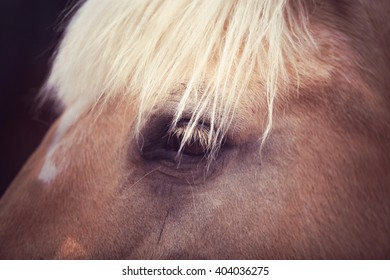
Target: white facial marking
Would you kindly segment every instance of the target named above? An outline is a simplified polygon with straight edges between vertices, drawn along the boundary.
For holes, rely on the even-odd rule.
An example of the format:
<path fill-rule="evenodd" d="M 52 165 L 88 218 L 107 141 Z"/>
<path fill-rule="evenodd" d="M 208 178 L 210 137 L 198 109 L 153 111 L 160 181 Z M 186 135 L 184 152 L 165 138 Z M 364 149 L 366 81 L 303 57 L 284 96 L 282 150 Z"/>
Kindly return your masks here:
<path fill-rule="evenodd" d="M 46 156 L 45 161 L 38 177 L 39 180 L 45 183 L 49 183 L 55 178 L 59 171 L 57 168 L 56 164 L 53 161 L 51 157 L 52 156 Z"/>
<path fill-rule="evenodd" d="M 56 177 L 62 170 L 66 162 L 66 158 L 64 157 L 61 158 L 61 162 L 55 162 L 54 155 L 57 150 L 60 146 L 61 142 L 70 126 L 74 124 L 87 107 L 88 103 L 86 102 L 78 102 L 68 109 L 66 111 L 62 116 L 57 129 L 46 154 L 44 163 L 38 177 L 38 179 L 47 184 L 53 181 Z"/>

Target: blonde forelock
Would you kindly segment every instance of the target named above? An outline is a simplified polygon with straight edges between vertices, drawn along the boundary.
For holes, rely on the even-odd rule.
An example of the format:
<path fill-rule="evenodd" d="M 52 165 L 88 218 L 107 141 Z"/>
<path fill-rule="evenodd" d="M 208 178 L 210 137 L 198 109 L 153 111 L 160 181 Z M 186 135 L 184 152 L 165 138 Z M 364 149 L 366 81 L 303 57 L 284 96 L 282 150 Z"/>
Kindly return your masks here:
<path fill-rule="evenodd" d="M 56 88 L 58 98 L 68 107 L 80 102 L 93 106 L 99 101 L 106 101 L 119 96 L 130 102 L 136 102 L 138 108 L 137 132 L 139 132 L 153 107 L 163 104 L 171 97 L 173 89 L 183 85 L 172 122 L 172 129 L 176 126 L 190 103 L 192 116 L 189 120 L 187 129 L 183 130 L 182 145 L 194 139 L 198 123 L 206 119 L 209 123 L 207 142 L 210 151 L 217 150 L 230 125 L 241 96 L 246 93 L 251 80 L 259 81 L 263 84 L 268 111 L 268 121 L 262 135 L 263 140 L 268 136 L 272 125 L 273 103 L 281 84 L 288 81 L 287 67 L 294 68 L 301 46 L 314 43 L 306 24 L 306 12 L 304 6 L 298 0 L 293 9 L 287 0 L 254 0 L 250 1 L 226 0 L 185 0 L 181 1 L 145 0 L 132 1 L 126 0 L 88 0 L 79 10 L 71 22 L 57 54 L 47 85 L 48 88 Z"/>

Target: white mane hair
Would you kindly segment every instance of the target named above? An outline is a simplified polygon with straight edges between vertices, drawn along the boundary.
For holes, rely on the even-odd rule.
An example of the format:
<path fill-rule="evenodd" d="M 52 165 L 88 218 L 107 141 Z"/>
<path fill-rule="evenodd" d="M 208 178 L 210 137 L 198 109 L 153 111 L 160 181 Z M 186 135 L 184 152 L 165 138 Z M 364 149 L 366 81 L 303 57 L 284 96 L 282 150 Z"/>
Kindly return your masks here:
<path fill-rule="evenodd" d="M 298 74 L 297 60 L 301 57 L 300 49 L 315 44 L 308 28 L 307 13 L 305 7 L 300 1 L 276 0 L 185 0 L 177 1 L 155 0 L 88 0 L 79 9 L 70 23 L 55 58 L 51 72 L 46 85 L 47 92 L 56 92 L 56 96 L 64 105 L 66 110 L 76 107 L 79 115 L 98 102 L 104 103 L 115 97 L 121 97 L 127 102 L 136 102 L 139 109 L 136 128 L 138 132 L 154 106 L 168 101 L 177 87 L 182 88 L 172 125 L 173 129 L 190 103 L 196 105 L 191 107 L 192 114 L 182 140 L 182 146 L 193 138 L 198 123 L 208 119 L 210 126 L 206 143 L 211 150 L 217 149 L 228 129 L 240 98 L 246 91 L 251 80 L 262 81 L 267 102 L 268 120 L 262 135 L 263 142 L 269 133 L 272 125 L 273 103 L 280 84 L 288 82 L 291 72 Z"/>

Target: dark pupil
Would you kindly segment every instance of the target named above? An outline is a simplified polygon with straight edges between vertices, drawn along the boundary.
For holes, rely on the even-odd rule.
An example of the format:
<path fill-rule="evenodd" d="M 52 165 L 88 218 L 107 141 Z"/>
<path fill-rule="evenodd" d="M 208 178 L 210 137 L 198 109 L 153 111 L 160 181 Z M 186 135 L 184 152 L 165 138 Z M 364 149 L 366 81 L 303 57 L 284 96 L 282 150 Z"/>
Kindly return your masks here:
<path fill-rule="evenodd" d="M 187 155 L 194 156 L 202 156 L 206 154 L 206 147 L 203 145 L 198 141 L 194 141 L 194 142 L 187 143 L 183 148 L 182 152 Z M 166 145 L 166 149 L 173 151 L 178 151 L 180 148 L 181 143 L 182 139 L 175 135 L 171 135 L 170 137 L 169 135 Z"/>

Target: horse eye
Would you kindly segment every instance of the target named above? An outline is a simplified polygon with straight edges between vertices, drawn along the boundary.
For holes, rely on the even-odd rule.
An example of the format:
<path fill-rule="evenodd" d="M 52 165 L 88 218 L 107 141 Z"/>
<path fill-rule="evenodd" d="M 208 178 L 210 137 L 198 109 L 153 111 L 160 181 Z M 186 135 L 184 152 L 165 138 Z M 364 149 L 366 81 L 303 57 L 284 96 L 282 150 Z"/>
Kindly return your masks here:
<path fill-rule="evenodd" d="M 208 150 L 206 146 L 198 141 L 188 144 L 186 144 L 183 149 L 183 153 L 188 155 L 197 156 L 203 156 L 207 154 L 208 152 Z"/>
<path fill-rule="evenodd" d="M 201 142 L 196 140 L 189 143 L 186 143 L 183 148 L 182 151 L 183 154 L 193 156 L 203 156 L 207 154 L 208 150 L 205 144 L 201 143 L 199 143 Z M 166 145 L 166 149 L 169 150 L 178 152 L 179 151 L 182 139 L 177 135 L 171 135 L 170 137 L 169 135 Z"/>
<path fill-rule="evenodd" d="M 182 150 L 182 154 L 192 156 L 202 156 L 206 155 L 209 151 L 207 144 L 205 140 L 207 136 L 207 130 L 203 127 L 201 127 L 196 129 L 193 137 L 183 146 Z M 186 128 L 185 126 L 180 126 L 178 130 L 168 135 L 165 147 L 167 150 L 172 151 L 178 152 L 180 148 L 183 138 L 184 132 Z"/>

